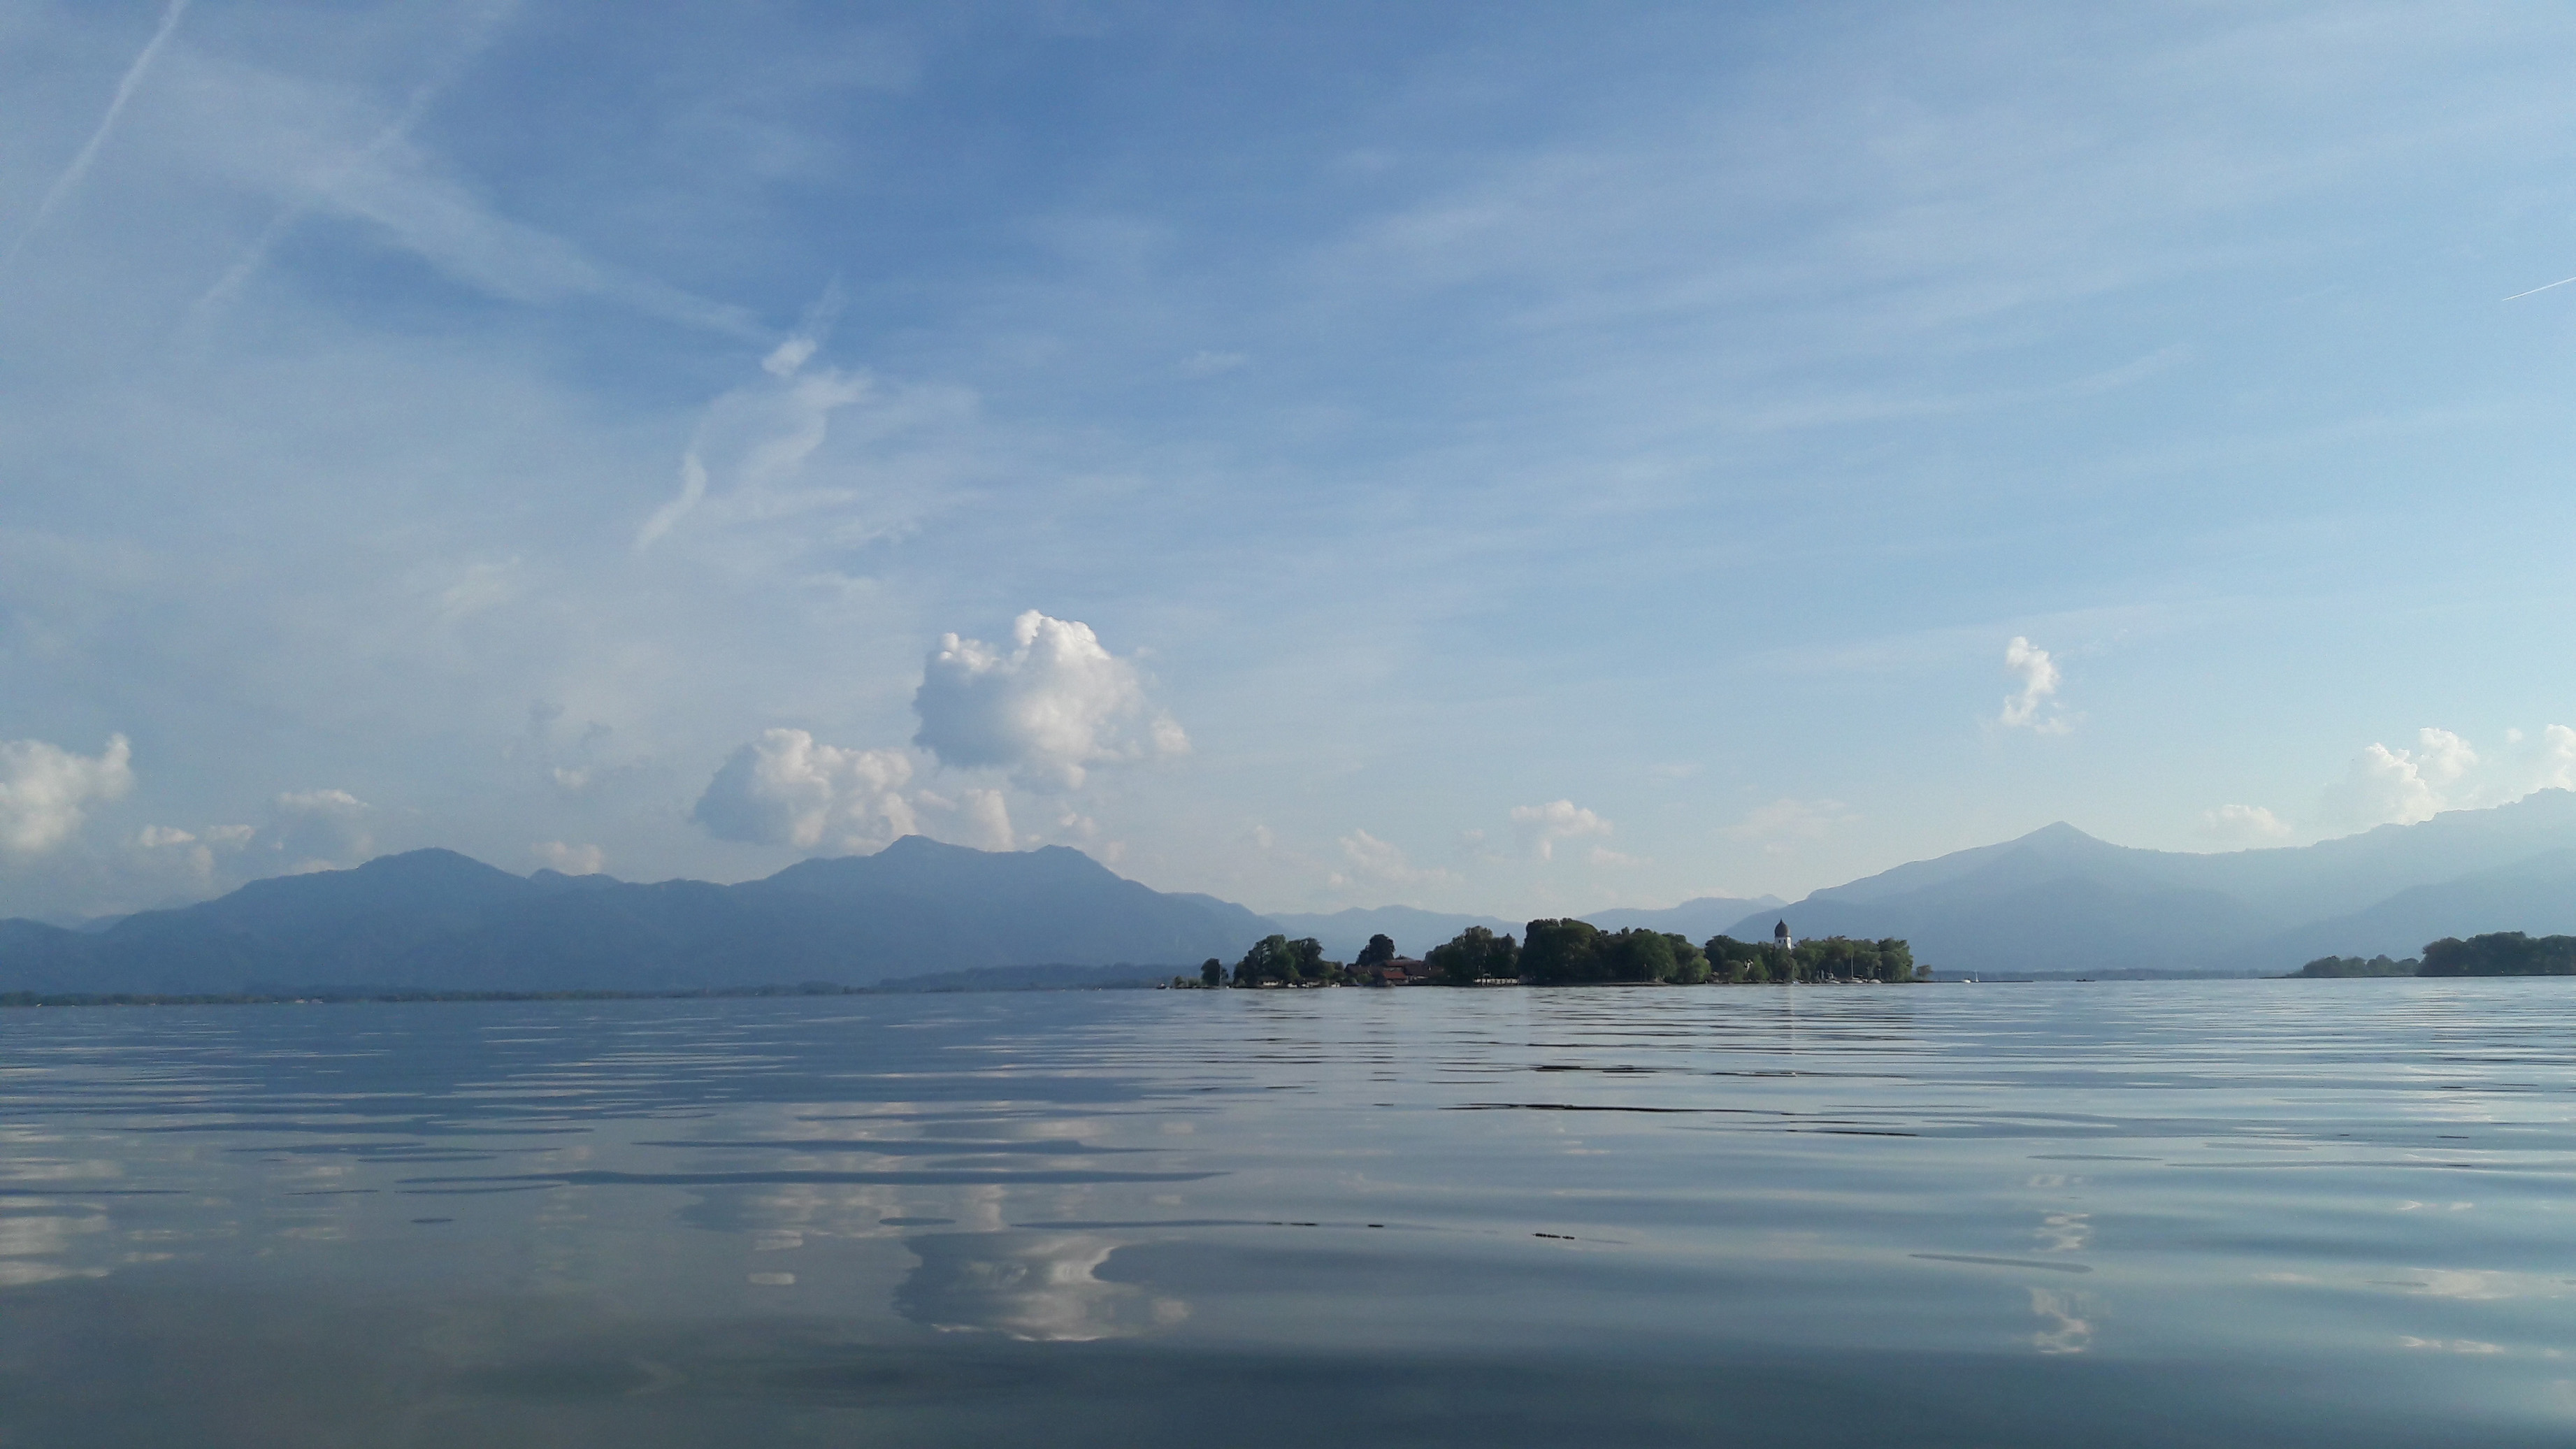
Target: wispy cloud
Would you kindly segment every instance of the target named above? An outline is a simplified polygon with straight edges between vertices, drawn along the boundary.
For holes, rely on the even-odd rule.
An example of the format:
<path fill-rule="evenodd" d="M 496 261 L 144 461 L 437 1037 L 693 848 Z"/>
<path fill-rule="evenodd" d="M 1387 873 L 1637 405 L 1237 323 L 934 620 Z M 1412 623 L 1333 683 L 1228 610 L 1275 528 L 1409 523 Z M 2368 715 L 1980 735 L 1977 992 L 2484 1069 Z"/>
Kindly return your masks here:
<path fill-rule="evenodd" d="M 501 214 L 416 137 L 418 126 L 437 98 L 488 41 L 509 8 L 490 5 L 477 12 L 463 40 L 390 117 L 364 95 L 215 56 L 184 52 L 175 59 L 169 89 L 181 117 L 177 143 L 192 150 L 207 170 L 283 208 L 191 309 L 198 326 L 222 313 L 290 232 L 316 216 L 356 222 L 378 241 L 410 253 L 453 282 L 493 298 L 533 306 L 589 298 L 734 340 L 770 344 L 776 333 L 739 306 L 710 300 L 636 270 L 599 259 L 566 237 Z"/>
<path fill-rule="evenodd" d="M 5 272 L 36 233 L 87 174 L 114 129 L 117 122 L 158 55 L 177 30 L 191 0 L 170 0 L 158 27 L 117 84 L 105 114 L 76 155 L 45 194 L 32 216 L 4 255 L 0 255 L 0 272 Z"/>

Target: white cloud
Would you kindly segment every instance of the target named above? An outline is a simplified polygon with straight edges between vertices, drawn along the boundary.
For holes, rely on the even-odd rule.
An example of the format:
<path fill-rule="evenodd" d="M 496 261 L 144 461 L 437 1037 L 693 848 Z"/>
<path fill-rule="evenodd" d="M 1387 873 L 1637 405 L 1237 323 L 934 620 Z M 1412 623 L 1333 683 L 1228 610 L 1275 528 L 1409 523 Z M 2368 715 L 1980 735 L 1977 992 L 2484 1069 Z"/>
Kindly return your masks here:
<path fill-rule="evenodd" d="M 0 741 L 0 850 L 23 858 L 46 854 L 69 840 L 81 828 L 89 803 L 118 799 L 130 791 L 134 783 L 129 742 L 122 734 L 112 736 L 103 752 L 94 757 L 82 756 L 38 740 Z"/>
<path fill-rule="evenodd" d="M 684 519 L 703 509 L 721 523 L 775 519 L 851 502 L 851 490 L 799 484 L 809 462 L 828 439 L 833 415 L 871 397 L 874 385 L 870 378 L 825 367 L 802 373 L 803 356 L 794 352 L 799 339 L 792 339 L 763 364 L 771 379 L 723 394 L 711 404 L 679 462 L 680 491 L 651 514 L 636 532 L 635 549 L 646 552 Z"/>
<path fill-rule="evenodd" d="M 140 866 L 143 879 L 153 880 L 200 895 L 213 892 L 219 887 L 217 852 L 237 853 L 250 844 L 258 832 L 249 825 L 210 826 L 196 831 L 150 823 L 139 830 L 131 843 L 145 857 Z M 170 873 L 174 864 L 178 873 L 174 878 Z"/>
<path fill-rule="evenodd" d="M 1588 853 L 1587 860 L 1593 865 L 1608 868 L 1634 868 L 1652 864 L 1648 858 L 1625 854 L 1602 846 L 1595 846 Z"/>
<path fill-rule="evenodd" d="M 533 846 L 531 852 L 553 869 L 568 875 L 588 875 L 600 873 L 605 867 L 605 851 L 596 844 L 573 845 L 562 841 L 548 841 Z"/>
<path fill-rule="evenodd" d="M 280 793 L 273 801 L 271 823 L 260 835 L 270 849 L 290 858 L 294 872 L 329 869 L 357 863 L 365 858 L 373 843 L 368 823 L 373 807 L 343 789 Z"/>
<path fill-rule="evenodd" d="M 2508 731 L 2508 743 L 2516 748 L 2507 756 L 2506 767 L 2511 773 L 2506 788 L 2514 798 L 2538 789 L 2576 789 L 2576 729 L 2554 724 L 2547 727 L 2536 741 L 2527 738 L 2518 730 Z"/>
<path fill-rule="evenodd" d="M 2576 729 L 2553 723 L 2534 738 L 2517 729 L 2506 730 L 2502 749 L 2485 755 L 2457 733 L 2432 726 L 2419 730 L 2412 749 L 2370 743 L 2349 762 L 2344 777 L 2326 789 L 2319 812 L 2319 823 L 2334 828 L 2365 829 L 2387 823 L 2416 823 L 2444 810 L 2485 808 L 2518 800 L 2540 789 L 2576 789 Z"/>
<path fill-rule="evenodd" d="M 844 305 L 845 295 L 836 277 L 808 309 L 795 331 L 764 358 L 761 364 L 764 371 L 778 378 L 792 377 L 813 356 L 828 336 Z"/>
<path fill-rule="evenodd" d="M 690 817 L 719 839 L 759 844 L 789 845 L 801 850 L 864 853 L 917 830 L 914 806 L 902 792 L 914 772 L 910 758 L 900 750 L 846 749 L 817 743 L 807 730 L 778 728 L 739 749 L 720 768 L 694 807 Z"/>
<path fill-rule="evenodd" d="M 1509 818 L 1541 860 L 1552 860 L 1557 840 L 1611 835 L 1612 823 L 1587 808 L 1576 806 L 1567 798 L 1541 805 L 1512 807 Z"/>
<path fill-rule="evenodd" d="M 1019 838 L 1010 819 L 1003 791 L 992 789 L 972 788 L 960 791 L 954 799 L 925 790 L 914 795 L 915 806 L 947 817 L 939 823 L 944 827 L 926 832 L 980 849 L 1006 852 L 1018 848 Z M 1070 816 L 1065 823 L 1090 827 L 1091 821 Z"/>
<path fill-rule="evenodd" d="M 2204 838 L 2221 843 L 2242 846 L 2273 844 L 2288 839 L 2294 832 L 2292 826 L 2266 807 L 2232 803 L 2204 812 L 2199 832 Z"/>
<path fill-rule="evenodd" d="M 2449 731 L 2436 728 L 2419 730 L 2419 748 L 2416 754 L 2416 766 L 2422 777 L 2437 788 L 2447 787 L 2459 781 L 2479 764 L 2479 756 L 2461 737 Z"/>
<path fill-rule="evenodd" d="M 1347 868 L 1330 873 L 1326 881 L 1330 888 L 1343 889 L 1359 885 L 1385 885 L 1396 886 L 1457 879 L 1446 869 L 1416 867 L 1402 848 L 1373 836 L 1364 829 L 1356 829 L 1337 840 Z"/>
<path fill-rule="evenodd" d="M 2035 647 L 2025 637 L 2015 636 L 2008 644 L 2005 654 L 2005 671 L 2019 679 L 2021 687 L 2005 698 L 1998 722 L 2007 727 L 2026 728 L 2042 734 L 2063 734 L 2072 727 L 2054 698 L 2061 682 L 2061 673 L 2046 650 Z"/>
<path fill-rule="evenodd" d="M 2364 828 L 2389 823 L 2416 823 L 2456 804 L 2449 793 L 2479 762 L 2473 748 L 2451 731 L 2428 727 L 2419 731 L 2417 748 L 2411 751 L 2373 742 L 2352 759 L 2342 780 L 2327 790 L 2323 816 L 2335 824 Z"/>
<path fill-rule="evenodd" d="M 1136 665 L 1107 651 L 1087 625 L 1030 611 L 1017 617 L 1011 652 L 949 633 L 928 659 L 914 705 L 922 725 L 914 739 L 950 767 L 1005 767 L 1031 788 L 1079 788 L 1090 767 L 1186 752 L 1190 745 L 1178 723 L 1149 700 Z"/>
<path fill-rule="evenodd" d="M 2358 826 L 2421 821 L 2438 812 L 2442 805 L 2430 782 L 2424 779 L 2410 753 L 2373 742 L 2350 762 L 2344 780 L 2329 788 L 2326 815 L 2340 823 Z"/>

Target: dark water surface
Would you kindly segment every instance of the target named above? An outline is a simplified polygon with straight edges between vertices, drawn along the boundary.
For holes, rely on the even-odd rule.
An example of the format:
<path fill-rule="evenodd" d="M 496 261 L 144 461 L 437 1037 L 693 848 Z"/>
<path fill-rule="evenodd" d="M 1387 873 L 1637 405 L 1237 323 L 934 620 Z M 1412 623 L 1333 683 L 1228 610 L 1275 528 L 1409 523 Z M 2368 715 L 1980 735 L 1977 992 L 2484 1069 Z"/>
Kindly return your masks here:
<path fill-rule="evenodd" d="M 1916 986 L 1667 990 L 1122 993 L 730 1001 L 45 1010 L 0 1012 L 0 1445 L 1384 1444 L 2367 1445 L 2576 1444 L 2576 983 L 2541 980 Z"/>

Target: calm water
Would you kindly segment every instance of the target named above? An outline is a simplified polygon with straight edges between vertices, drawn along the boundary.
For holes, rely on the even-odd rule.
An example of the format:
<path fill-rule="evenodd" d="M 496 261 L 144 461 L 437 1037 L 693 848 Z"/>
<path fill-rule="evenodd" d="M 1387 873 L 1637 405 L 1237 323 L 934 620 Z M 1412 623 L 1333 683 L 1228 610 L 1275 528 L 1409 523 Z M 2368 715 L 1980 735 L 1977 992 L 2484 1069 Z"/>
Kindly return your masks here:
<path fill-rule="evenodd" d="M 2363 982 L 1694 990 L 1109 993 L 771 1001 L 60 1010 L 0 1012 L 0 1442 L 10 1445 L 1351 1444 L 2384 1445 L 2576 1443 L 2576 982 Z"/>

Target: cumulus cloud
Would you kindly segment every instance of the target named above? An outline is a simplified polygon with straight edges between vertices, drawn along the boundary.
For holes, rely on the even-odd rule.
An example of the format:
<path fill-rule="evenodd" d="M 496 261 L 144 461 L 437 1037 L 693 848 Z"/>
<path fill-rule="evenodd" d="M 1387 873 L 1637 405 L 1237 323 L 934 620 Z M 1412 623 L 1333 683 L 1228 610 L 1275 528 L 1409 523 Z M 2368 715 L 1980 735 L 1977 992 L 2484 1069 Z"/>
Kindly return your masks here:
<path fill-rule="evenodd" d="M 2332 823 L 2365 828 L 2388 823 L 2416 823 L 2454 805 L 2451 792 L 2479 762 L 2476 753 L 2458 734 L 2431 727 L 2419 731 L 2417 749 L 2393 749 L 2381 743 L 2371 743 L 2352 759 L 2343 778 L 2328 790 L 2323 814 Z"/>
<path fill-rule="evenodd" d="M 2312 820 L 2284 819 L 2261 807 L 2230 805 L 2205 813 L 2200 833 L 2206 838 L 2244 845 L 2267 844 L 2311 829 L 2352 830 L 2419 822 L 2446 810 L 2486 808 L 2510 803 L 2541 789 L 2576 789 L 2576 729 L 2552 723 L 2534 737 L 2517 728 L 2506 730 L 2502 747 L 2483 751 L 2455 732 L 2433 726 L 2419 730 L 2410 748 L 2369 743 L 2349 761 L 2343 776 L 2324 790 Z"/>
<path fill-rule="evenodd" d="M 79 831 L 91 803 L 119 799 L 130 791 L 134 783 L 129 742 L 121 734 L 113 736 L 98 756 L 82 756 L 38 740 L 0 741 L 0 852 L 23 858 L 47 854 L 63 844 Z"/>
<path fill-rule="evenodd" d="M 2229 845 L 2250 846 L 2278 843 L 2287 839 L 2294 833 L 2292 826 L 2266 807 L 2232 803 L 2204 812 L 2199 832 L 2206 839 Z"/>
<path fill-rule="evenodd" d="M 1092 767 L 1187 752 L 1189 741 L 1177 722 L 1149 700 L 1136 664 L 1111 654 L 1087 625 L 1030 610 L 1017 617 L 1010 651 L 950 633 L 930 655 L 913 706 L 922 723 L 914 740 L 948 766 L 1005 768 L 1031 788 L 1080 788 Z"/>
<path fill-rule="evenodd" d="M 1004 851 L 1016 849 L 1020 840 L 1010 818 L 1004 793 L 998 790 L 977 788 L 958 791 L 954 798 L 925 790 L 913 797 L 918 807 L 946 818 L 939 820 L 940 828 L 929 833 L 980 849 Z M 1070 816 L 1065 823 L 1091 826 L 1089 820 Z"/>
<path fill-rule="evenodd" d="M 370 823 L 373 807 L 343 789 L 321 789 L 282 793 L 273 799 L 270 824 L 259 835 L 269 849 L 288 857 L 293 871 L 333 869 L 360 862 L 373 847 Z"/>
<path fill-rule="evenodd" d="M 579 876 L 601 873 L 605 865 L 605 852 L 596 844 L 575 845 L 560 841 L 548 841 L 532 846 L 532 853 L 553 869 L 565 874 Z"/>
<path fill-rule="evenodd" d="M 2046 650 L 2038 648 L 2025 638 L 2017 635 L 2008 644 L 2005 653 L 2005 671 L 2019 680 L 2019 688 L 2005 698 L 1998 722 L 2007 727 L 2026 728 L 2042 734 L 2064 734 L 2072 727 L 2054 698 L 2061 682 L 2061 673 Z"/>
<path fill-rule="evenodd" d="M 909 757 L 899 750 L 845 749 L 819 743 L 805 730 L 776 728 L 736 751 L 720 768 L 693 808 L 691 818 L 719 839 L 759 844 L 787 845 L 801 850 L 864 853 L 917 830 L 913 803 L 902 792 L 914 772 Z"/>
<path fill-rule="evenodd" d="M 2512 799 L 2539 789 L 2576 789 L 2576 729 L 2554 724 L 2546 727 L 2538 738 L 2527 737 L 2519 729 L 2507 731 L 2507 753 L 2502 765 L 2508 775 L 2504 787 Z"/>
<path fill-rule="evenodd" d="M 210 892 L 217 887 L 217 852 L 235 853 L 250 845 L 257 833 L 253 826 L 243 825 L 213 826 L 196 831 L 149 823 L 134 836 L 133 845 L 143 858 L 142 874 L 194 893 Z M 174 881 L 170 874 L 175 865 L 178 878 Z"/>
<path fill-rule="evenodd" d="M 1513 807 L 1509 816 L 1515 827 L 1542 861 L 1553 859 L 1555 842 L 1584 837 L 1606 837 L 1612 833 L 1612 823 L 1587 808 L 1578 807 L 1568 798 L 1541 805 Z"/>

